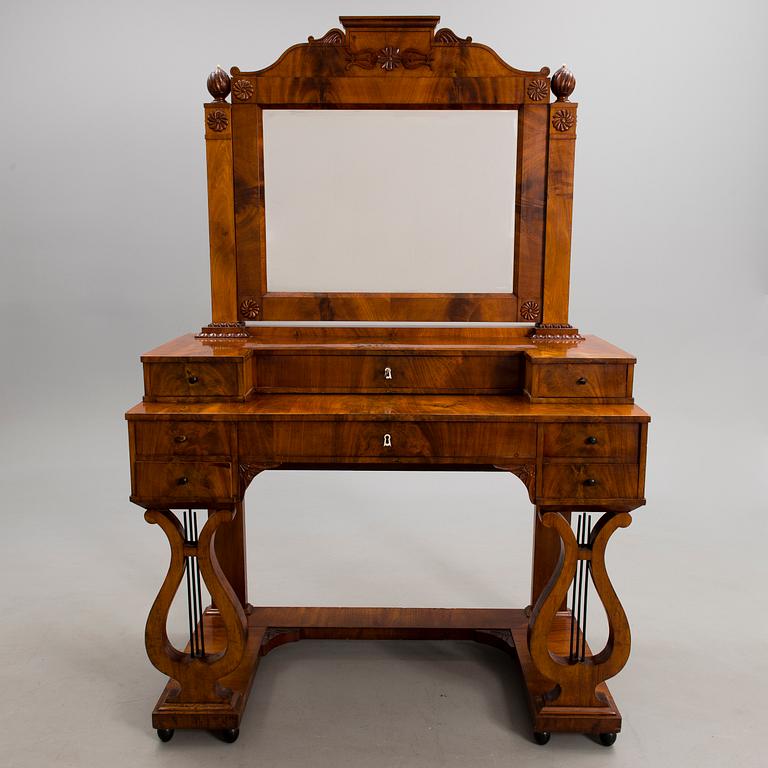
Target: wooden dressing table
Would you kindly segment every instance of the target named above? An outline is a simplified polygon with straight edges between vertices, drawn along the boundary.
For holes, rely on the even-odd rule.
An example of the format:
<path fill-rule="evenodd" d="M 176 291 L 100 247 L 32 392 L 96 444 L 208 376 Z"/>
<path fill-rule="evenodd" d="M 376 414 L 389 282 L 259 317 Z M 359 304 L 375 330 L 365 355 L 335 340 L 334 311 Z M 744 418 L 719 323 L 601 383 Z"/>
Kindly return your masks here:
<path fill-rule="evenodd" d="M 164 742 L 178 729 L 209 729 L 229 741 L 235 740 L 260 657 L 284 643 L 310 638 L 471 639 L 497 647 L 519 659 L 536 741 L 545 744 L 552 731 L 588 732 L 610 746 L 621 727 L 621 716 L 604 682 L 622 669 L 631 651 L 629 624 L 605 569 L 604 552 L 612 533 L 631 524 L 630 512 L 643 504 L 648 415 L 632 403 L 633 357 L 597 337 L 584 336 L 568 323 L 569 263 L 576 104 L 568 100 L 576 81 L 567 69 L 526 72 L 509 67 L 490 49 L 437 27 L 438 17 L 341 17 L 342 28 L 288 49 L 274 65 L 257 72 L 212 72 L 207 85 L 214 100 L 204 106 L 210 220 L 212 323 L 143 355 L 145 398 L 128 412 L 132 499 L 168 537 L 172 561 L 146 624 L 146 646 L 151 662 L 170 678 L 151 719 Z M 512 284 L 506 292 L 473 293 L 273 291 L 268 288 L 263 121 L 267 109 L 516 109 L 517 149 Z M 262 470 L 295 469 L 486 470 L 512 472 L 524 483 L 535 508 L 531 605 L 506 609 L 434 608 L 253 607 L 247 600 L 243 497 L 251 481 Z M 266 324 L 278 320 L 526 323 L 522 326 L 291 326 Z M 189 646 L 173 648 L 165 631 L 169 608 L 179 588 L 188 603 Z M 587 619 L 598 598 L 608 616 L 609 636 L 605 648 L 594 654 L 586 642 Z M 203 609 L 201 583 L 205 583 L 214 604 Z"/>

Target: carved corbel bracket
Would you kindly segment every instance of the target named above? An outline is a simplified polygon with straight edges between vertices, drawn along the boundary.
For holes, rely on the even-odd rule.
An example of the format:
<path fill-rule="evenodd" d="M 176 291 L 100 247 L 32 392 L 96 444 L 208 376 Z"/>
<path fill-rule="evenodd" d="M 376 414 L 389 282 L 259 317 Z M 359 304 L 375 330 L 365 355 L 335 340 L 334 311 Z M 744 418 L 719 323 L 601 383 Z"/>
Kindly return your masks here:
<path fill-rule="evenodd" d="M 536 467 L 535 463 L 525 463 L 527 464 L 507 465 L 496 465 L 496 469 L 513 473 L 521 480 L 528 490 L 529 498 L 532 503 L 535 503 L 536 485 Z"/>

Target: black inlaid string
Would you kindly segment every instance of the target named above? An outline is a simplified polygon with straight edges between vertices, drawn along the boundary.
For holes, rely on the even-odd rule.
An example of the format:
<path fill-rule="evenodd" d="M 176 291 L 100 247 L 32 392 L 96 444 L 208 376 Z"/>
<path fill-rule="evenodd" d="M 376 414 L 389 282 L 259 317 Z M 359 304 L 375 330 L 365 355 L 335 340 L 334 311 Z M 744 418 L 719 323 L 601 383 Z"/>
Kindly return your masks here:
<path fill-rule="evenodd" d="M 196 556 L 185 555 L 184 560 L 187 591 L 188 623 L 190 652 L 193 657 L 201 657 L 205 655 L 205 645 L 202 609 L 201 580 L 199 562 Z M 198 546 L 198 530 L 197 511 L 190 509 L 183 512 L 185 546 Z"/>

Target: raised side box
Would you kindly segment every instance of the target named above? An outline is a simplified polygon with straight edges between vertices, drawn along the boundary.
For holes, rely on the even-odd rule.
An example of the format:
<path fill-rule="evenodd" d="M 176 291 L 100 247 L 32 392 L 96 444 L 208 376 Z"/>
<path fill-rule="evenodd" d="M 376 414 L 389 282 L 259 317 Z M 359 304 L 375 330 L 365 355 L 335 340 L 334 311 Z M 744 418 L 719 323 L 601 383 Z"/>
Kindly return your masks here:
<path fill-rule="evenodd" d="M 213 362 L 204 361 L 174 362 L 144 362 L 145 401 L 202 401 L 215 399 L 230 400 L 245 400 L 251 388 L 251 368 L 242 361 L 233 361 L 224 359 Z"/>
<path fill-rule="evenodd" d="M 529 362 L 526 367 L 525 380 L 525 389 L 532 402 L 575 402 L 632 403 L 632 387 L 633 365 L 595 362 Z"/>

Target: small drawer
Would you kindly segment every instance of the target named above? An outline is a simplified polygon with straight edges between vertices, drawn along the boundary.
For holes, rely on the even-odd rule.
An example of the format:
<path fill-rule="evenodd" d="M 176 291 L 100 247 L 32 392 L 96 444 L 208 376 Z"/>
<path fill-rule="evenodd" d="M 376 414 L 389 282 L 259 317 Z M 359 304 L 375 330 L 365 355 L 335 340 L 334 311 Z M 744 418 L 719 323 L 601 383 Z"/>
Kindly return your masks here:
<path fill-rule="evenodd" d="M 133 497 L 140 500 L 174 502 L 210 502 L 234 500 L 234 489 L 231 462 L 141 461 L 136 461 L 134 467 L 134 482 Z"/>
<path fill-rule="evenodd" d="M 542 481 L 540 498 L 549 499 L 587 501 L 591 499 L 625 499 L 638 497 L 638 466 L 634 464 L 579 464 L 544 464 L 542 471 Z"/>
<path fill-rule="evenodd" d="M 522 392 L 522 357 L 515 354 L 425 355 L 368 354 L 357 352 L 342 354 L 263 354 L 254 356 L 254 380 L 257 391 L 317 392 L 366 392 L 389 391 L 418 392 L 507 392 Z"/>
<path fill-rule="evenodd" d="M 192 421 L 165 421 L 163 422 L 135 422 L 135 445 L 136 455 L 140 457 L 165 456 L 182 456 L 201 457 L 230 456 L 232 452 L 232 441 L 233 427 L 229 424 L 222 422 Z"/>
<path fill-rule="evenodd" d="M 192 399 L 220 397 L 232 398 L 246 395 L 240 391 L 239 383 L 241 366 L 237 363 L 229 362 L 207 363 L 191 362 L 187 363 L 145 363 L 145 393 L 148 399 L 157 398 L 188 398 Z"/>
<path fill-rule="evenodd" d="M 638 458 L 640 429 L 638 424 L 570 423 L 546 424 L 542 426 L 543 434 L 543 458 L 574 457 L 572 458 L 608 458 L 630 462 L 636 462 Z"/>
<path fill-rule="evenodd" d="M 277 461 L 296 461 L 335 457 L 388 459 L 425 458 L 457 459 L 487 457 L 490 463 L 513 459 L 535 457 L 536 441 L 536 426 L 530 423 L 404 422 L 283 422 L 242 423 L 239 427 L 240 457 Z"/>
<path fill-rule="evenodd" d="M 625 364 L 548 363 L 550 364 L 531 364 L 530 377 L 528 384 L 529 393 L 532 398 L 593 398 L 597 399 L 618 398 L 625 400 L 631 398 L 631 383 L 629 377 L 629 366 Z"/>

